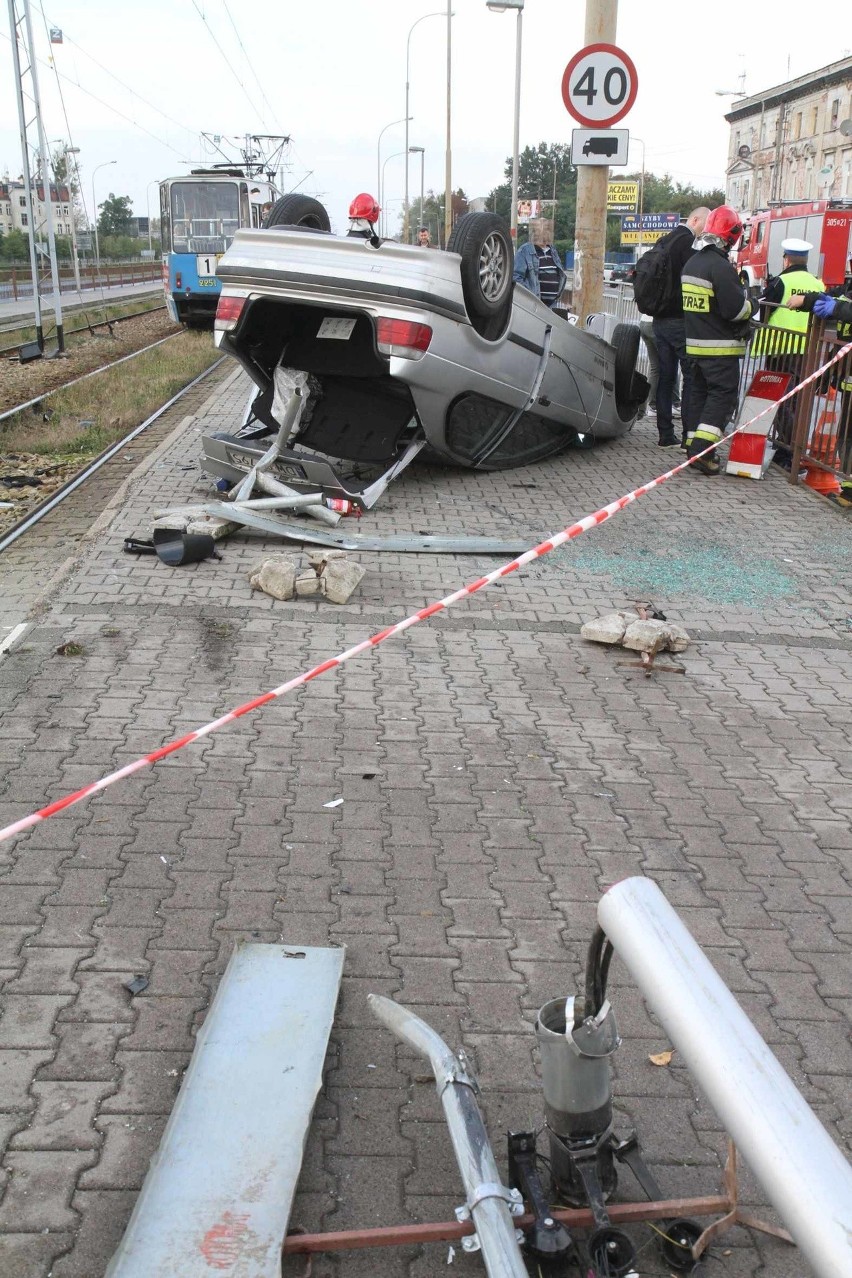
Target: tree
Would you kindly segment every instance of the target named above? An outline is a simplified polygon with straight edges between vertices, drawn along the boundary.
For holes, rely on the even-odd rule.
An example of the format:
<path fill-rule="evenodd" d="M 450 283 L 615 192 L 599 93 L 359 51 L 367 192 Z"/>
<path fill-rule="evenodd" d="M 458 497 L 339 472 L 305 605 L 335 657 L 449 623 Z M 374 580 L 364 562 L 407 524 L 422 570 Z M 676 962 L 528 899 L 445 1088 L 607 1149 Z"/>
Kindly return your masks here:
<path fill-rule="evenodd" d="M 29 261 L 29 243 L 28 238 L 21 230 L 13 229 L 0 239 L 0 257 L 6 261 Z"/>
<path fill-rule="evenodd" d="M 518 194 L 523 199 L 552 200 L 555 194 L 557 201 L 554 238 L 573 240 L 576 205 L 576 173 L 570 162 L 570 145 L 564 143 L 550 144 L 541 141 L 536 147 L 526 147 L 519 155 Z M 505 160 L 504 173 L 507 180 L 488 194 L 488 206 L 509 222 L 511 211 L 511 191 L 512 157 Z"/>
<path fill-rule="evenodd" d="M 125 235 L 129 232 L 132 218 L 132 205 L 130 197 L 123 196 L 119 197 L 110 192 L 109 197 L 99 206 L 98 231 L 100 236 L 114 235 L 118 236 Z"/>
<path fill-rule="evenodd" d="M 428 227 L 432 235 L 432 242 L 444 248 L 444 192 L 438 194 L 430 189 L 425 195 L 422 208 L 419 196 L 410 203 L 409 225 L 413 230 L 422 225 Z M 460 188 L 452 192 L 452 220 L 454 224 L 469 208 L 468 200 L 463 190 Z"/>

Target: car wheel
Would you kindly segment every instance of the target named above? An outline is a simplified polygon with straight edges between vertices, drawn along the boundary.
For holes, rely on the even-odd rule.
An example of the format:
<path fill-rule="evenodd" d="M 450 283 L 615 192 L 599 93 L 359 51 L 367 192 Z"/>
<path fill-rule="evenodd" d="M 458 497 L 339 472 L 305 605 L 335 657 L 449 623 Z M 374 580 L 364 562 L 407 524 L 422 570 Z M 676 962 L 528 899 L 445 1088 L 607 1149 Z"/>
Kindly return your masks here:
<path fill-rule="evenodd" d="M 447 243 L 447 250 L 461 255 L 461 279 L 464 298 L 470 319 L 477 331 L 491 338 L 495 320 L 507 318 L 513 290 L 513 249 L 509 229 L 502 219 L 492 213 L 478 212 L 463 215 L 456 224 Z M 483 333 L 483 327 L 488 327 L 488 333 Z"/>
<path fill-rule="evenodd" d="M 615 354 L 614 384 L 617 410 L 623 419 L 632 415 L 636 410 L 637 404 L 633 391 L 633 381 L 639 350 L 640 336 L 638 326 L 630 324 L 618 324 L 613 331 L 612 344 Z"/>
<path fill-rule="evenodd" d="M 317 200 L 305 195 L 291 193 L 282 197 L 274 203 L 264 223 L 264 228 L 286 225 L 297 226 L 310 230 L 330 232 L 330 221 L 324 206 Z"/>

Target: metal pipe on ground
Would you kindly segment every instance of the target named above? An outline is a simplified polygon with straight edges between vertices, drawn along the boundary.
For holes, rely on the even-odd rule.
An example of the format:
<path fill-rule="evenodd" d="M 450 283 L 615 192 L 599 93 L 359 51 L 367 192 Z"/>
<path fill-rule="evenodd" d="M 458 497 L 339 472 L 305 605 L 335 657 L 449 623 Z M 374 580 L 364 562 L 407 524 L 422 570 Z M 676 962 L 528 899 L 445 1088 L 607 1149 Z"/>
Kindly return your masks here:
<path fill-rule="evenodd" d="M 370 994 L 367 1001 L 376 1018 L 401 1041 L 430 1061 L 444 1112 L 486 1269 L 491 1278 L 529 1278 L 516 1235 L 516 1224 L 509 1207 L 508 1193 L 504 1190 L 470 1077 L 466 1073 L 463 1063 L 429 1025 L 403 1007 L 382 996 Z"/>
<path fill-rule="evenodd" d="M 607 891 L 598 905 L 598 921 L 677 1049 L 819 1278 L 838 1278 L 852 1273 L 852 1169 L 655 883 L 641 876 L 622 881 Z"/>

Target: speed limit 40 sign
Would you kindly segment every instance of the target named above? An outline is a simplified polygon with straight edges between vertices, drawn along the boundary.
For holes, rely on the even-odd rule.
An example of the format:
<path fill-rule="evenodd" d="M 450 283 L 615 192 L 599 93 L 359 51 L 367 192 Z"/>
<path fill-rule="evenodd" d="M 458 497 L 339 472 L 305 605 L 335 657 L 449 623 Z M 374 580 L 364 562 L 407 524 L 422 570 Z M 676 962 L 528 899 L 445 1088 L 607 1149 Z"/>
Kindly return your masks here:
<path fill-rule="evenodd" d="M 591 128 L 607 128 L 623 118 L 634 104 L 638 86 L 637 72 L 632 59 L 622 50 L 612 44 L 598 43 L 584 47 L 572 58 L 563 74 L 561 90 L 564 103 L 569 113 L 581 124 Z"/>

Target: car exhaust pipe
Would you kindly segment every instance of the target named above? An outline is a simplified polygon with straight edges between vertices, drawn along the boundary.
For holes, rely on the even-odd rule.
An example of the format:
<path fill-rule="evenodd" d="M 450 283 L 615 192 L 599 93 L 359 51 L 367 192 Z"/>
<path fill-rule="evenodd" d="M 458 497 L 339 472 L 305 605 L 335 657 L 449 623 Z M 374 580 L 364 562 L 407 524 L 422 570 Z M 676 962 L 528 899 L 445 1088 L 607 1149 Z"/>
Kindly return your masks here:
<path fill-rule="evenodd" d="M 520 1194 L 505 1187 L 502 1183 L 476 1096 L 477 1088 L 462 1054 L 456 1055 L 428 1024 L 402 1006 L 383 996 L 370 994 L 367 1001 L 376 1018 L 398 1039 L 430 1061 L 466 1194 L 466 1204 L 456 1212 L 460 1220 L 471 1218 L 476 1231 L 473 1242 L 469 1235 L 461 1241 L 465 1251 L 481 1250 L 489 1278 L 529 1278 L 522 1256 L 513 1217 L 523 1213 L 523 1202 Z"/>
<path fill-rule="evenodd" d="M 598 922 L 710 1102 L 819 1278 L 835 1278 L 852 1273 L 852 1169 L 655 883 L 646 877 L 633 877 L 608 889 L 598 906 Z"/>

